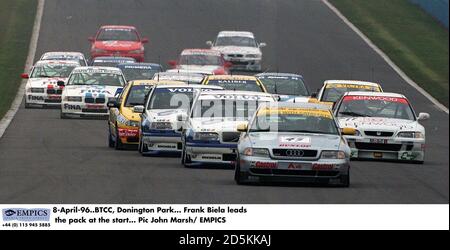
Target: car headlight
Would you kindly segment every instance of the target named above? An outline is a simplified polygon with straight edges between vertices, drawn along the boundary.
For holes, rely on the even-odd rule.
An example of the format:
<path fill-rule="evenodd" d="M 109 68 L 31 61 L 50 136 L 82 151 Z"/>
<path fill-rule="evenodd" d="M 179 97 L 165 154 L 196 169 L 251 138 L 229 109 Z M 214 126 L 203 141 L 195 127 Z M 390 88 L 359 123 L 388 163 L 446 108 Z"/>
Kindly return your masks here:
<path fill-rule="evenodd" d="M 135 121 L 127 120 L 125 123 L 126 126 L 133 127 L 138 127 L 140 126 L 140 122 Z"/>
<path fill-rule="evenodd" d="M 345 159 L 346 157 L 345 152 L 343 151 L 322 151 L 321 156 L 322 159 Z"/>
<path fill-rule="evenodd" d="M 399 132 L 397 136 L 397 137 L 404 138 L 408 138 L 423 139 L 425 137 L 423 133 L 421 132 Z"/>
<path fill-rule="evenodd" d="M 254 148 L 248 147 L 250 148 L 245 148 L 243 154 L 247 156 L 265 157 L 270 157 L 270 154 L 268 149 L 264 148 Z"/>
<path fill-rule="evenodd" d="M 71 102 L 82 102 L 82 97 L 78 96 L 67 96 L 63 99 L 66 101 Z"/>
<path fill-rule="evenodd" d="M 43 88 L 31 88 L 28 90 L 32 93 L 44 93 L 45 91 L 45 89 Z"/>
<path fill-rule="evenodd" d="M 262 56 L 258 54 L 249 54 L 245 56 L 248 58 L 259 58 Z"/>
<path fill-rule="evenodd" d="M 355 132 L 354 136 L 358 136 L 358 137 L 362 136 L 361 132 L 360 131 L 356 129 Z"/>
<path fill-rule="evenodd" d="M 193 134 L 193 138 L 194 140 L 205 141 L 218 141 L 219 139 L 219 134 L 214 132 L 196 132 Z"/>

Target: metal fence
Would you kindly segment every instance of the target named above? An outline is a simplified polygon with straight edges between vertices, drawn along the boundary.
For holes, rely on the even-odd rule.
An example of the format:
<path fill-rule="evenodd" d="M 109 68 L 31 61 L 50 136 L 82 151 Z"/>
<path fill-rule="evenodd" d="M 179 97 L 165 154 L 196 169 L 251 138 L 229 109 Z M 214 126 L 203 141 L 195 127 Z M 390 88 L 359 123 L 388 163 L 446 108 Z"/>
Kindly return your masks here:
<path fill-rule="evenodd" d="M 449 27 L 449 0 L 408 0 L 411 2 L 418 5 L 428 13 L 438 20 L 440 22 L 448 29 Z"/>

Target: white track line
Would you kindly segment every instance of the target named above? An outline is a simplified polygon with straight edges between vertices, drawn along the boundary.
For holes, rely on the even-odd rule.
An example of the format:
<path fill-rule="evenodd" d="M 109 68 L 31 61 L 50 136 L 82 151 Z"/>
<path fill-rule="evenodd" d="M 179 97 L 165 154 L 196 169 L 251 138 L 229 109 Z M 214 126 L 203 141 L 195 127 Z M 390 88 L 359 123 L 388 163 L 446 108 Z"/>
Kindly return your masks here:
<path fill-rule="evenodd" d="M 45 0 L 38 0 L 37 10 L 33 28 L 31 40 L 30 42 L 28 55 L 26 60 L 24 73 L 26 72 L 32 67 L 34 60 L 38 42 L 41 24 L 45 2 Z M 15 115 L 19 109 L 22 102 L 25 90 L 26 80 L 22 80 L 21 86 L 20 86 L 17 94 L 11 106 L 11 107 L 5 115 L 0 121 L 0 138 L 2 137 L 5 131 L 13 119 Z"/>
<path fill-rule="evenodd" d="M 377 54 L 381 56 L 388 65 L 406 82 L 433 103 L 438 109 L 444 111 L 448 116 L 449 110 L 446 106 L 442 104 L 422 88 L 415 82 L 410 78 L 379 48 L 351 22 L 333 5 L 327 0 L 321 0 L 327 6 L 347 25 L 367 43 Z"/>

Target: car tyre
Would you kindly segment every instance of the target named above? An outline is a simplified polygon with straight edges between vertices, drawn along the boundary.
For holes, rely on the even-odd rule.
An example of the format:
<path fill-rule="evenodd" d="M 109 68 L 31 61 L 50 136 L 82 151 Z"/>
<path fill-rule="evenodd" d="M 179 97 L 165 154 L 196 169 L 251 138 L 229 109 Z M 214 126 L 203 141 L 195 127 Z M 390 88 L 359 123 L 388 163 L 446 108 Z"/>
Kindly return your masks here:
<path fill-rule="evenodd" d="M 235 174 L 235 178 L 234 178 L 237 185 L 244 185 L 248 182 L 245 182 L 249 179 L 248 178 L 247 174 L 242 173 L 241 170 L 240 165 L 240 161 L 238 157 L 236 161 Z"/>
<path fill-rule="evenodd" d="M 111 128 L 109 128 L 108 139 L 108 144 L 110 148 L 114 148 L 115 144 L 114 140 L 112 139 Z"/>
<path fill-rule="evenodd" d="M 114 148 L 117 150 L 122 150 L 123 148 L 123 144 L 120 139 L 119 136 L 117 124 L 116 125 L 116 133 L 115 137 Z"/>
<path fill-rule="evenodd" d="M 66 114 L 61 111 L 60 116 L 61 119 L 68 119 L 69 118 Z"/>

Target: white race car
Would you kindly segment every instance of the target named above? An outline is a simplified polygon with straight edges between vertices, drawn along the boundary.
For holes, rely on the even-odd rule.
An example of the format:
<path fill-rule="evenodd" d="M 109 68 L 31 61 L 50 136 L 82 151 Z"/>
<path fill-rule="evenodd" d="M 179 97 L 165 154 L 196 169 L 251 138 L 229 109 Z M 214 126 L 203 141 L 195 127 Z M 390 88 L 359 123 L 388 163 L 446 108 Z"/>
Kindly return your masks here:
<path fill-rule="evenodd" d="M 335 115 L 339 122 L 341 128 L 352 128 L 356 129 L 356 135 L 346 136 L 352 152 L 350 157 L 364 159 L 378 159 L 408 161 L 420 163 L 424 163 L 425 149 L 425 128 L 418 122 L 430 118 L 428 113 L 420 113 L 417 117 L 408 100 L 404 95 L 392 93 L 362 92 L 346 92 L 338 103 L 335 110 Z"/>
<path fill-rule="evenodd" d="M 235 91 L 223 90 L 225 91 L 203 92 L 196 98 L 182 134 L 183 145 L 182 158 L 182 164 L 187 167 L 202 164 L 217 164 L 234 166 L 237 152 L 236 152 L 240 134 L 237 130 L 237 126 L 249 120 L 257 109 L 259 105 L 264 103 L 275 102 L 274 97 L 270 94 L 259 92 Z"/>
<path fill-rule="evenodd" d="M 78 61 L 80 64 L 80 66 L 87 66 L 88 64 L 84 54 L 83 54 L 79 52 L 46 52 L 48 53 L 44 53 L 41 57 L 40 60 L 52 60 L 67 61 L 65 60 L 72 61 Z"/>
<path fill-rule="evenodd" d="M 180 81 L 185 82 L 189 84 L 201 84 L 204 78 L 203 74 L 184 72 L 159 72 L 161 73 L 157 73 L 153 76 L 153 80 L 166 81 L 166 80 L 173 81 Z"/>
<path fill-rule="evenodd" d="M 79 67 L 74 69 L 64 87 L 62 95 L 61 110 L 61 118 L 68 118 L 72 116 L 84 117 L 88 117 L 92 116 L 97 117 L 108 117 L 109 111 L 107 104 L 109 99 L 119 95 L 121 92 L 125 84 L 125 80 L 121 70 L 117 68 L 107 67 Z"/>
<path fill-rule="evenodd" d="M 206 75 L 220 75 L 229 74 L 229 68 L 231 65 L 229 62 L 225 61 L 222 55 L 219 51 L 208 49 L 186 49 L 181 52 L 180 58 L 176 61 L 172 60 L 168 62 L 172 69 L 167 70 L 167 72 L 190 73 L 196 73 Z"/>
<path fill-rule="evenodd" d="M 145 106 L 135 106 L 134 111 L 138 113 L 142 113 L 140 135 L 139 152 L 143 155 L 153 155 L 163 153 L 180 153 L 182 148 L 180 127 L 182 127 L 183 121 L 191 107 L 195 94 L 198 92 L 214 90 L 222 90 L 223 88 L 216 86 L 194 85 L 190 85 L 180 82 L 180 84 L 158 85 L 151 90 L 147 99 Z"/>
<path fill-rule="evenodd" d="M 221 31 L 218 35 L 215 41 L 207 41 L 207 45 L 211 46 L 211 49 L 220 51 L 224 55 L 224 59 L 232 63 L 233 64 L 231 68 L 233 70 L 256 71 L 260 72 L 262 68 L 261 64 L 262 60 L 262 55 L 261 48 L 267 45 L 264 43 L 258 43 L 255 38 L 254 34 L 250 32 L 238 31 Z"/>
<path fill-rule="evenodd" d="M 30 74 L 22 74 L 22 78 L 28 79 L 25 89 L 25 107 L 30 108 L 34 106 L 47 107 L 52 106 L 59 107 L 61 102 L 61 96 L 63 88 L 57 85 L 59 81 L 66 82 L 73 69 L 80 66 L 79 61 L 62 61 L 46 60 L 44 61 L 38 61 L 33 67 Z"/>

